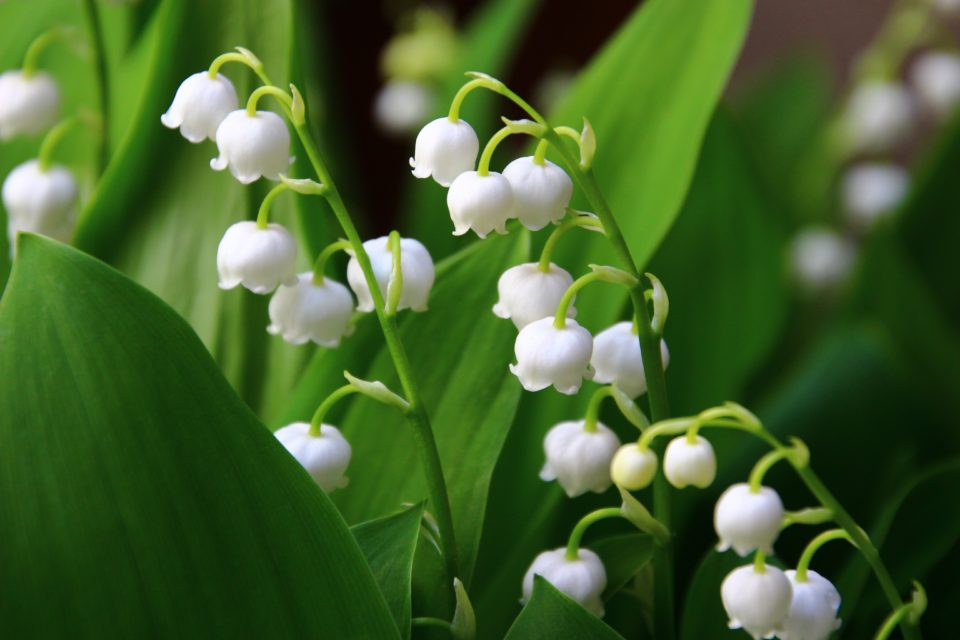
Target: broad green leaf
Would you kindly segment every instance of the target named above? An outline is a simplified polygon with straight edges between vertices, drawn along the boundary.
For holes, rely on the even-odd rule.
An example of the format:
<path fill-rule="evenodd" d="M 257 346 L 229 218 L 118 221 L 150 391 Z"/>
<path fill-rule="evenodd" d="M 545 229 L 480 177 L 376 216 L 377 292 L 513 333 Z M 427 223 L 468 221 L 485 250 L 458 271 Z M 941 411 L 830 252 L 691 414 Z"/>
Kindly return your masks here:
<path fill-rule="evenodd" d="M 749 558 L 742 558 L 733 552 L 720 553 L 710 550 L 702 561 L 693 577 L 686 595 L 682 600 L 682 615 L 680 633 L 680 640 L 700 640 L 707 637 L 712 640 L 741 639 L 746 636 L 742 630 L 729 630 L 727 624 L 729 619 L 723 607 L 720 591 L 721 582 L 729 572 L 750 562 Z"/>
<path fill-rule="evenodd" d="M 641 533 L 631 533 L 602 538 L 591 543 L 587 546 L 599 555 L 603 562 L 607 572 L 607 585 L 603 594 L 604 600 L 608 600 L 627 584 L 653 556 L 655 546 L 651 536 Z"/>
<path fill-rule="evenodd" d="M 411 576 L 423 509 L 421 504 L 395 514 L 353 526 L 350 530 L 364 555 L 385 599 L 402 637 L 407 639 L 410 634 L 411 604 Z"/>
<path fill-rule="evenodd" d="M 534 579 L 534 589 L 530 600 L 524 607 L 506 636 L 506 640 L 553 640 L 557 638 L 589 638 L 599 640 L 614 640 L 622 637 L 587 610 L 551 585 L 547 580 L 538 575 Z"/>
<path fill-rule="evenodd" d="M 165 304 L 109 267 L 79 252 L 38 236 L 21 236 L 19 257 L 0 307 L 0 397 L 0 540 L 1 634 L 8 637 L 43 636 L 276 636 L 397 637 L 397 631 L 363 556 L 331 502 L 231 390 L 191 329 Z"/>

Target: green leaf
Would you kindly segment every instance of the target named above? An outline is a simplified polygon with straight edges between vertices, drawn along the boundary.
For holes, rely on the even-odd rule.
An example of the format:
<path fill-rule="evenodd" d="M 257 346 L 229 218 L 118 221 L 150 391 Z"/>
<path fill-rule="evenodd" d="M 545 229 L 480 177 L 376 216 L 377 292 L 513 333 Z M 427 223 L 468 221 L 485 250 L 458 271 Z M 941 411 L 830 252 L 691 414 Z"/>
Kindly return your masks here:
<path fill-rule="evenodd" d="M 19 257 L 0 307 L 0 378 L 11 383 L 0 385 L 0 537 L 0 591 L 6 604 L 0 623 L 3 636 L 275 636 L 396 637 L 396 629 L 363 556 L 331 502 L 231 390 L 193 332 L 167 305 L 107 266 L 72 249 L 37 236 L 21 236 Z"/>
<path fill-rule="evenodd" d="M 587 610 L 551 585 L 547 580 L 538 575 L 534 579 L 534 588 L 530 600 L 524 607 L 506 636 L 506 640 L 553 640 L 557 638 L 587 638 L 599 640 L 614 640 L 622 637 Z"/>
<path fill-rule="evenodd" d="M 607 573 L 607 585 L 602 596 L 605 601 L 610 599 L 634 577 L 653 556 L 655 545 L 652 536 L 642 533 L 631 533 L 605 537 L 591 543 L 587 546 L 599 555 L 603 562 Z"/>
<path fill-rule="evenodd" d="M 422 503 L 395 514 L 356 525 L 350 529 L 370 567 L 403 638 L 408 638 L 410 634 L 411 606 L 411 576 L 423 509 Z"/>
<path fill-rule="evenodd" d="M 715 640 L 744 638 L 743 630 L 729 630 L 727 624 L 729 619 L 723 607 L 720 590 L 722 581 L 729 572 L 750 562 L 749 558 L 741 558 L 732 552 L 720 553 L 710 550 L 704 558 L 692 579 L 686 596 L 683 601 L 680 634 L 680 640 L 700 640 L 704 638 Z"/>

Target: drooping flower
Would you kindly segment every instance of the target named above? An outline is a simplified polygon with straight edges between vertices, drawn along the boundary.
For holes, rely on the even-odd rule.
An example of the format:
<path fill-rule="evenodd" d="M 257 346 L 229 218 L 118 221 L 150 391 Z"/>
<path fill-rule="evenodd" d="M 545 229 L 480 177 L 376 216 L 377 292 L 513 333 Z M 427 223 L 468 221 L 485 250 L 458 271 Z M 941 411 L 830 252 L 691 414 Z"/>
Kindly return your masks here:
<path fill-rule="evenodd" d="M 791 241 L 789 248 L 790 266 L 794 277 L 803 288 L 812 291 L 829 289 L 840 284 L 848 273 L 855 259 L 855 249 L 848 241 L 832 230 L 816 226 L 804 229 L 797 233 Z"/>
<path fill-rule="evenodd" d="M 584 378 L 589 379 L 594 375 L 589 366 L 593 343 L 591 333 L 569 318 L 563 328 L 554 327 L 554 317 L 547 317 L 528 324 L 519 333 L 515 342 L 516 365 L 510 364 L 510 371 L 516 375 L 526 391 L 539 391 L 552 385 L 561 393 L 571 395 L 578 392 Z"/>
<path fill-rule="evenodd" d="M 181 83 L 168 110 L 160 116 L 162 124 L 171 129 L 179 128 L 181 135 L 191 143 L 199 143 L 206 139 L 215 140 L 218 127 L 230 113 L 238 109 L 239 104 L 236 91 L 230 80 L 219 73 L 212 79 L 207 71 L 192 74 Z"/>
<path fill-rule="evenodd" d="M 797 581 L 795 570 L 789 570 L 784 572 L 792 587 L 792 598 L 788 616 L 779 635 L 782 640 L 827 640 L 833 631 L 841 627 L 841 621 L 836 617 L 842 600 L 834 584 L 813 570 L 807 570 L 806 581 Z"/>
<path fill-rule="evenodd" d="M 67 241 L 72 235 L 78 191 L 76 181 L 68 169 L 55 165 L 43 170 L 38 160 L 34 159 L 17 166 L 4 181 L 2 189 L 2 200 L 8 215 L 8 234 L 12 256 L 15 250 L 15 235 L 20 232 L 38 233 L 62 241 Z"/>
<path fill-rule="evenodd" d="M 503 175 L 509 182 L 513 190 L 515 215 L 525 227 L 531 230 L 539 230 L 551 223 L 560 220 L 566 213 L 573 191 L 573 185 L 569 176 L 557 165 L 547 160 L 542 164 L 537 164 L 532 156 L 516 158 L 505 167 Z"/>
<path fill-rule="evenodd" d="M 271 223 L 262 228 L 252 221 L 242 221 L 232 225 L 225 233 L 218 247 L 217 264 L 219 275 L 219 285 L 221 289 L 232 289 L 240 284 L 256 294 L 266 294 L 274 290 L 281 284 L 292 286 L 297 283 L 296 270 L 296 240 L 282 225 Z"/>
<path fill-rule="evenodd" d="M 511 185 L 501 173 L 491 172 L 483 176 L 475 171 L 466 171 L 457 176 L 450 186 L 447 196 L 447 202 L 451 218 L 454 224 L 454 235 L 462 235 L 472 230 L 482 239 L 492 232 L 506 234 L 506 221 L 514 216 L 514 198 Z"/>
<path fill-rule="evenodd" d="M 658 461 L 656 453 L 646 447 L 641 448 L 638 443 L 634 442 L 623 445 L 615 454 L 611 462 L 610 472 L 613 482 L 626 490 L 635 491 L 645 488 L 651 484 L 657 471 Z"/>
<path fill-rule="evenodd" d="M 632 398 L 636 398 L 646 392 L 647 385 L 640 347 L 637 334 L 633 332 L 632 322 L 619 322 L 599 333 L 595 337 L 591 364 L 595 371 L 594 381 L 605 384 L 610 383 L 614 384 Z M 665 370 L 669 364 L 669 352 L 665 342 L 661 340 L 661 360 Z"/>
<path fill-rule="evenodd" d="M 791 600 L 791 584 L 782 570 L 769 565 L 764 565 L 764 570 L 758 572 L 752 564 L 736 568 L 726 576 L 721 586 L 721 598 L 729 619 L 728 626 L 732 629 L 742 628 L 757 640 L 761 638 L 770 638 L 782 631 L 790 608 Z"/>
<path fill-rule="evenodd" d="M 415 239 L 400 238 L 402 289 L 397 310 L 409 308 L 420 313 L 426 310 L 430 291 L 435 280 L 435 268 L 431 257 L 424 245 Z M 373 271 L 385 298 L 389 297 L 389 293 L 393 285 L 393 255 L 386 235 L 363 242 L 363 246 L 370 259 Z M 373 299 L 360 265 L 355 256 L 352 255 L 347 268 L 347 279 L 358 300 L 357 310 L 364 312 L 374 311 Z"/>
<path fill-rule="evenodd" d="M 667 479 L 674 487 L 681 489 L 691 485 L 700 488 L 705 488 L 712 483 L 716 475 L 716 458 L 714 450 L 710 442 L 697 434 L 694 442 L 690 442 L 685 434 L 672 440 L 665 450 L 663 463 L 664 473 Z"/>
<path fill-rule="evenodd" d="M 268 333 L 282 336 L 284 340 L 292 344 L 302 344 L 312 341 L 324 347 L 333 348 L 339 346 L 341 338 L 352 334 L 351 318 L 354 309 L 353 298 L 346 286 L 325 277 L 321 283 L 315 282 L 313 271 L 298 274 L 295 286 L 280 286 L 270 300 L 268 311 L 271 323 L 267 328 Z"/>
<path fill-rule="evenodd" d="M 584 430 L 585 420 L 562 422 L 551 428 L 544 440 L 545 463 L 540 473 L 540 478 L 546 481 L 557 480 L 568 496 L 573 498 L 589 491 L 601 494 L 611 486 L 610 468 L 612 457 L 620 445 L 620 441 L 614 432 L 601 423 L 597 423 L 594 431 Z"/>
<path fill-rule="evenodd" d="M 58 86 L 51 76 L 41 71 L 27 76 L 20 70 L 10 70 L 0 74 L 0 139 L 5 140 L 17 135 L 38 133 L 52 126 L 56 121 L 59 112 L 60 96 Z"/>
<path fill-rule="evenodd" d="M 909 92 L 901 84 L 876 81 L 870 81 L 862 84 L 855 89 L 847 105 L 843 123 L 846 136 L 852 152 L 879 153 L 889 151 L 909 134 L 914 124 L 914 106 Z"/>
<path fill-rule="evenodd" d="M 414 157 L 410 158 L 410 164 L 414 176 L 421 179 L 432 177 L 440 186 L 449 187 L 460 174 L 473 169 L 479 150 L 479 141 L 472 127 L 462 119 L 452 121 L 447 117 L 442 117 L 432 121 L 423 127 L 416 139 Z"/>
<path fill-rule="evenodd" d="M 344 474 L 350 462 L 352 451 L 350 445 L 337 428 L 327 424 L 322 424 L 318 435 L 310 435 L 310 424 L 303 422 L 297 422 L 276 430 L 274 435 L 306 470 L 326 493 L 346 486 L 348 481 Z"/>
<path fill-rule="evenodd" d="M 374 115 L 379 126 L 388 133 L 395 135 L 409 134 L 422 124 L 429 115 L 434 103 L 435 98 L 429 87 L 424 83 L 416 80 L 390 80 L 382 87 L 375 98 Z"/>
<path fill-rule="evenodd" d="M 592 613 L 601 618 L 605 613 L 601 596 L 606 584 L 606 573 L 602 562 L 597 554 L 585 548 L 579 548 L 577 558 L 569 561 L 566 557 L 566 548 L 559 548 L 554 550 L 542 552 L 536 557 L 523 578 L 521 603 L 525 604 L 532 595 L 535 575 L 540 575 L 560 591 L 579 603 Z"/>
<path fill-rule="evenodd" d="M 270 111 L 258 111 L 251 117 L 243 108 L 231 112 L 222 121 L 216 131 L 216 141 L 220 155 L 210 161 L 211 168 L 218 171 L 229 168 L 231 174 L 239 181 L 244 184 L 252 183 L 262 176 L 272 180 L 279 180 L 279 175 L 285 172 L 291 163 L 290 150 L 290 136 L 286 124 L 280 116 Z"/>
<path fill-rule="evenodd" d="M 885 215 L 891 212 L 903 201 L 909 187 L 910 180 L 907 171 L 901 166 L 883 163 L 864 163 L 853 166 L 843 175 L 842 188 L 844 207 L 847 218 L 856 226 L 862 229 L 868 228 Z"/>
<path fill-rule="evenodd" d="M 947 52 L 930 52 L 922 55 L 913 64 L 910 77 L 921 103 L 934 114 L 939 117 L 946 117 L 952 112 L 960 101 L 960 54 Z"/>
<path fill-rule="evenodd" d="M 573 278 L 567 271 L 551 263 L 548 271 L 542 271 L 537 263 L 526 263 L 512 267 L 503 273 L 498 281 L 499 298 L 492 311 L 499 317 L 512 320 L 519 331 L 532 322 L 555 314 L 564 293 L 573 283 Z M 574 318 L 577 312 L 572 303 L 568 308 L 567 317 Z"/>
<path fill-rule="evenodd" d="M 721 495 L 715 507 L 714 520 L 715 529 L 720 539 L 717 549 L 722 552 L 732 547 L 740 556 L 745 556 L 757 548 L 768 555 L 773 554 L 773 545 L 780 532 L 784 515 L 784 507 L 778 494 L 773 488 L 761 487 L 755 493 L 747 483 L 739 483 L 731 486 Z"/>

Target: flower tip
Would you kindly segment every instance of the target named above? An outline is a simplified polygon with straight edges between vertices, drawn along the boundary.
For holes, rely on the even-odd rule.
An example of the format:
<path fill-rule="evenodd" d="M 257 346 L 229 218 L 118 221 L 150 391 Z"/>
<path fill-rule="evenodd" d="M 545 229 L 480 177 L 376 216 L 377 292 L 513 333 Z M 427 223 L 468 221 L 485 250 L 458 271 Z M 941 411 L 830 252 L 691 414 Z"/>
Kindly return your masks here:
<path fill-rule="evenodd" d="M 222 171 L 227 168 L 228 164 L 227 160 L 226 160 L 222 155 L 211 159 L 210 166 L 213 170 L 218 171 Z"/>

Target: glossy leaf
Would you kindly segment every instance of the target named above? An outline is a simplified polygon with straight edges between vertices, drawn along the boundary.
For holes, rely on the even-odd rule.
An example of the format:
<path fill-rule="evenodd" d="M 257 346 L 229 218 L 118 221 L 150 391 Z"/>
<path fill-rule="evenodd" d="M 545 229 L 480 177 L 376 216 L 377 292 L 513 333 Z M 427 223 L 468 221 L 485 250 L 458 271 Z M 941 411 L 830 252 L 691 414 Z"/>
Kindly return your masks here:
<path fill-rule="evenodd" d="M 507 634 L 505 640 L 552 640 L 558 638 L 589 638 L 599 640 L 614 640 L 622 637 L 595 616 L 564 594 L 559 591 L 539 575 L 534 577 L 534 588 L 530 601 L 526 604 Z"/>
<path fill-rule="evenodd" d="M 633 578 L 652 557 L 655 549 L 654 541 L 650 535 L 639 533 L 631 533 L 602 538 L 591 543 L 587 546 L 599 555 L 604 564 L 607 574 L 607 585 L 603 594 L 604 600 L 610 599 Z"/>
<path fill-rule="evenodd" d="M 21 236 L 19 257 L 0 307 L 0 378 L 16 383 L 0 385 L 0 470 L 0 550 L 3 636 L 35 636 L 256 635 L 396 637 L 396 627 L 357 545 L 331 502 L 234 394 L 192 330 L 165 304 L 109 267 L 74 250 L 39 237 Z"/>

